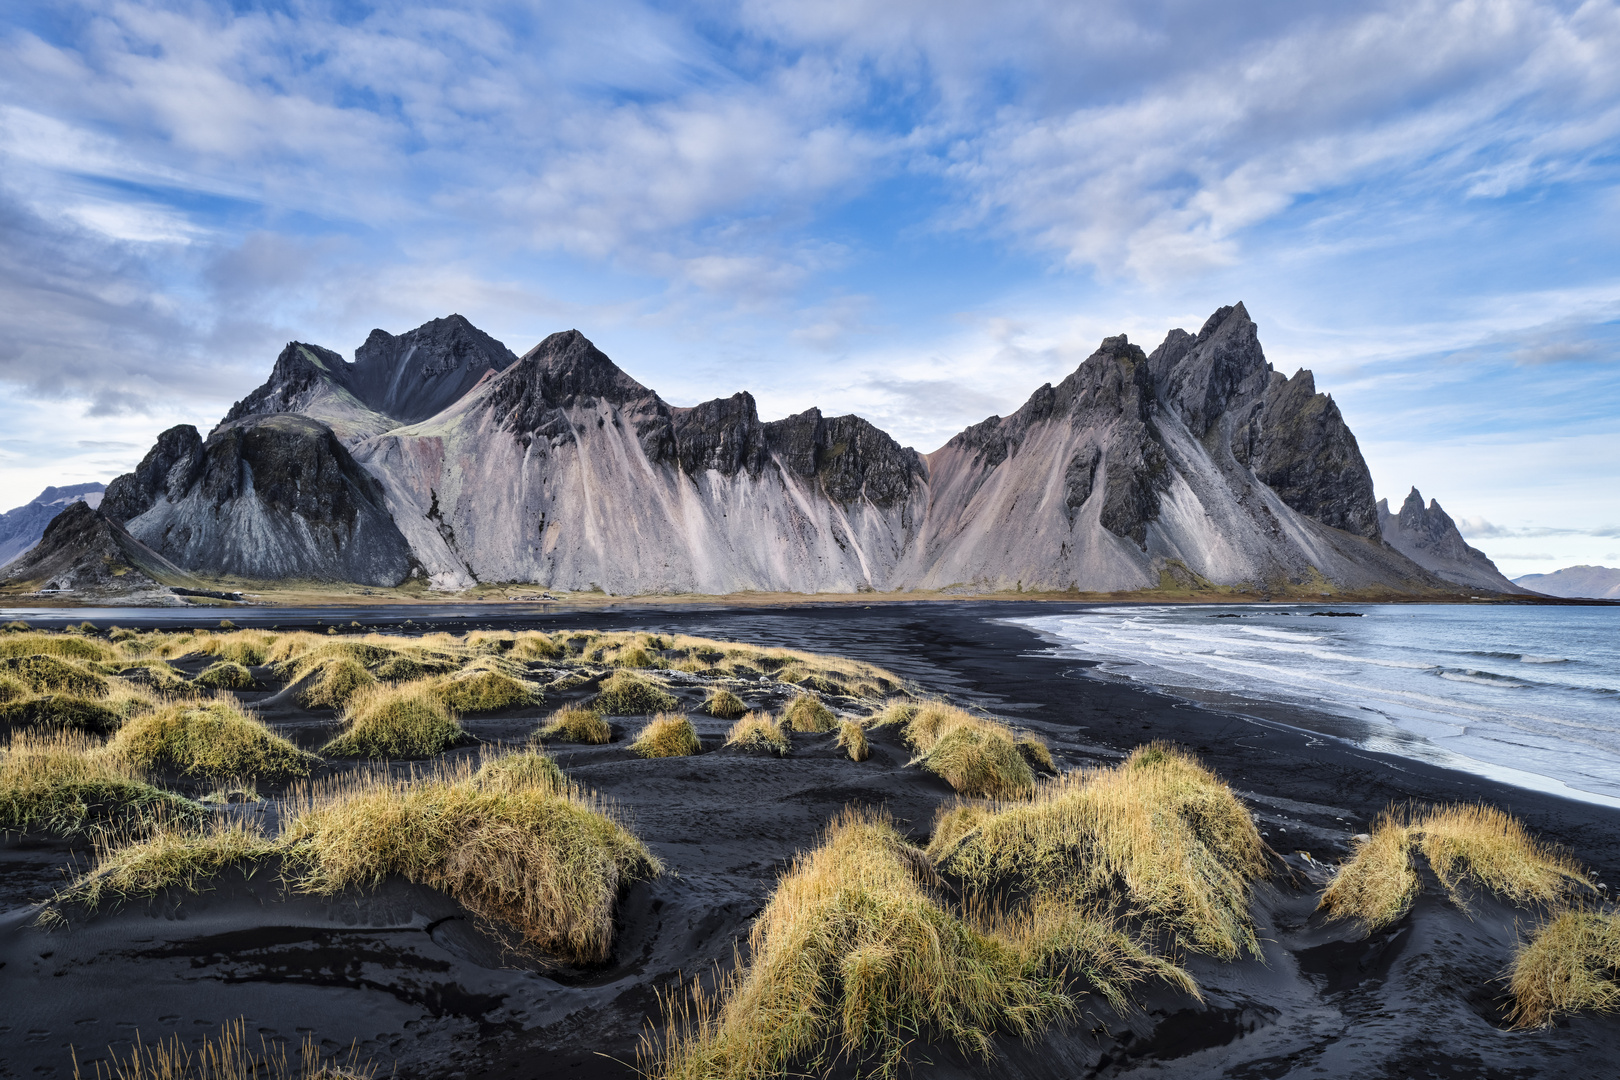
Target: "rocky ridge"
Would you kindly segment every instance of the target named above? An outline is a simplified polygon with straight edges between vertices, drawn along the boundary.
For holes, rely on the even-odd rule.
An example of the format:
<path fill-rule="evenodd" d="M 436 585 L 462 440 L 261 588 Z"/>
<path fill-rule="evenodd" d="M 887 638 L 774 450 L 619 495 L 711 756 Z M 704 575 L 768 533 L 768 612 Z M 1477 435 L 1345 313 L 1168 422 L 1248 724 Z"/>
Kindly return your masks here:
<path fill-rule="evenodd" d="M 74 501 L 48 524 L 39 544 L 6 566 L 1 582 L 28 586 L 39 592 L 71 595 L 78 598 L 163 604 L 176 602 L 171 587 L 205 592 L 205 583 L 132 537 L 119 523 L 85 501 Z"/>
<path fill-rule="evenodd" d="M 59 487 L 49 486 L 30 502 L 0 515 L 0 566 L 4 566 L 37 544 L 51 521 L 73 503 L 83 501 L 93 507 L 98 506 L 106 486 L 99 481 Z"/>
<path fill-rule="evenodd" d="M 1468 545 L 1451 519 L 1436 500 L 1431 500 L 1426 508 L 1417 487 L 1412 487 L 1398 514 L 1390 514 L 1387 500 L 1380 500 L 1377 505 L 1379 532 L 1389 545 L 1444 580 L 1471 588 L 1500 593 L 1520 593 L 1526 590 L 1505 577 L 1482 551 Z"/>
<path fill-rule="evenodd" d="M 1564 568 L 1549 573 L 1524 575 L 1511 580 L 1516 586 L 1538 593 L 1565 598 L 1587 598 L 1620 600 L 1620 568 L 1584 564 Z"/>
<path fill-rule="evenodd" d="M 205 442 L 190 428 L 167 432 L 137 470 L 108 489 L 108 512 L 153 549 L 187 568 L 252 578 L 312 577 L 388 585 L 421 571 L 440 589 L 503 581 L 619 593 L 1014 588 L 1113 592 L 1165 586 L 1456 591 L 1457 584 L 1384 542 L 1369 472 L 1337 407 L 1304 370 L 1286 378 L 1266 361 L 1254 322 L 1241 304 L 1217 310 L 1196 334 L 1174 329 L 1153 353 L 1113 336 L 1061 383 L 1040 387 L 1016 413 L 975 424 L 926 457 L 856 416 L 826 417 L 818 410 L 764 422 L 746 391 L 688 407 L 671 406 L 616 365 L 576 329 L 551 335 L 519 358 L 457 315 L 397 336 L 374 330 L 352 364 L 319 346 L 289 343 L 266 384 L 238 403 Z"/>

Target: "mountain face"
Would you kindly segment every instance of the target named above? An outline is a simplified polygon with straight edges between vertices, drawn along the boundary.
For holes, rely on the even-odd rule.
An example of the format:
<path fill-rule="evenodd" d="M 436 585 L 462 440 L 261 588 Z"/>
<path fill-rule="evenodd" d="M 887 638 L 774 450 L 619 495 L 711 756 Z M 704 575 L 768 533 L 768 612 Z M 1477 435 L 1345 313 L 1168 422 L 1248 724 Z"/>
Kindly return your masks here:
<path fill-rule="evenodd" d="M 1514 584 L 1529 591 L 1558 597 L 1620 600 L 1620 569 L 1593 565 L 1576 565 L 1545 574 L 1531 574 L 1512 579 Z"/>
<path fill-rule="evenodd" d="M 50 522 L 67 507 L 76 502 L 87 502 L 92 508 L 98 505 L 106 485 L 97 482 L 59 487 L 49 486 L 35 499 L 0 516 L 0 566 L 6 565 L 38 543 Z"/>
<path fill-rule="evenodd" d="M 407 544 L 386 509 L 381 485 L 361 468 L 327 425 L 297 414 L 253 415 L 220 425 L 206 441 L 188 424 L 167 430 L 133 473 L 118 477 L 109 487 L 102 506 L 110 517 L 123 523 L 133 537 L 180 566 L 204 573 L 262 579 L 338 580 L 392 586 L 404 580 L 414 566 Z"/>
<path fill-rule="evenodd" d="M 6 567 L 0 582 L 13 585 L 26 584 L 34 589 L 89 598 L 117 598 L 161 603 L 173 602 L 172 585 L 197 588 L 205 584 L 134 539 L 121 525 L 83 500 L 72 502 L 48 524 L 39 543 Z"/>
<path fill-rule="evenodd" d="M 1451 519 L 1435 500 L 1431 500 L 1426 509 L 1419 491 L 1413 486 L 1397 515 L 1389 513 L 1387 500 L 1380 500 L 1377 507 L 1380 532 L 1388 544 L 1442 579 L 1470 588 L 1502 593 L 1520 593 L 1525 591 L 1501 574 L 1487 555 L 1467 544 Z"/>
<path fill-rule="evenodd" d="M 1455 592 L 1456 586 L 1383 542 L 1369 472 L 1337 407 L 1304 370 L 1287 379 L 1266 362 L 1255 325 L 1241 304 L 1216 311 L 1196 335 L 1175 329 L 1151 355 L 1121 337 L 1110 338 L 1066 380 L 1039 388 L 1018 412 L 974 425 L 925 458 L 857 416 L 826 417 L 818 409 L 763 422 L 749 393 L 676 408 L 624 372 L 576 330 L 551 335 L 520 358 L 456 315 L 396 337 L 375 330 L 351 363 L 316 345 L 289 343 L 265 384 L 236 405 L 205 443 L 190 427 L 168 431 L 138 469 L 109 487 L 107 512 L 158 552 L 185 567 L 258 578 L 309 577 L 391 584 L 422 571 L 441 589 L 507 581 L 619 593 L 1006 588 L 1115 591 L 1199 583 Z"/>

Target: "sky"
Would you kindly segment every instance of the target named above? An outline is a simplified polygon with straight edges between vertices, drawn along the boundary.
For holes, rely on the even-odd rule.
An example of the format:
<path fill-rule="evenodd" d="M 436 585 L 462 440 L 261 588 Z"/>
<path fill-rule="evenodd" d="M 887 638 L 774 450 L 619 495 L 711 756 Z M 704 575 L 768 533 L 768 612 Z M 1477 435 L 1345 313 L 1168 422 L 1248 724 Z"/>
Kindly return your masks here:
<path fill-rule="evenodd" d="M 456 311 L 521 353 L 552 331 L 575 327 L 673 405 L 751 390 L 766 420 L 811 407 L 861 414 L 923 452 L 1073 370 L 1104 336 L 1123 332 L 1150 351 L 1173 326 L 1195 331 L 1217 306 L 1244 301 L 1278 370 L 1312 369 L 1356 433 L 1379 495 L 1398 505 L 1415 484 L 1511 575 L 1620 560 L 1620 39 L 1620 3 L 1434 2 L 955 0 L 386 4 L 10 0 L 0 12 L 0 509 L 28 501 L 46 485 L 110 479 L 137 463 L 159 431 L 181 422 L 206 430 L 263 378 L 289 339 L 351 353 L 374 326 L 397 333 Z"/>

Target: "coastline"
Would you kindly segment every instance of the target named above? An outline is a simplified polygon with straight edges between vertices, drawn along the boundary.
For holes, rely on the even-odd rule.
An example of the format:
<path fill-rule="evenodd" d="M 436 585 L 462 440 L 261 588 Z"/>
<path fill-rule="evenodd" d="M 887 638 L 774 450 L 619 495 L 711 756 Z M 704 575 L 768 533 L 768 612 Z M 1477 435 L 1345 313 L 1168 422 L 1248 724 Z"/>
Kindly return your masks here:
<path fill-rule="evenodd" d="M 1086 662 L 1055 655 L 1035 630 L 1004 621 L 1051 605 L 1029 602 L 607 609 L 415 622 L 410 632 L 512 627 L 678 632 L 844 655 L 883 666 L 921 687 L 1003 716 L 1046 737 L 1063 768 L 1113 765 L 1138 744 L 1161 739 L 1188 747 L 1238 791 L 1288 870 L 1255 893 L 1265 956 L 1225 964 L 1190 957 L 1204 1002 L 1145 987 L 1137 1011 L 1075 1024 L 1032 1044 L 1002 1038 L 991 1067 L 921 1046 L 929 1077 L 1206 1076 L 1392 1076 L 1424 1065 L 1448 1076 L 1520 1075 L 1523 1068 L 1580 1070 L 1581 1061 L 1620 1060 L 1620 1021 L 1578 1014 L 1549 1031 L 1511 1032 L 1503 1027 L 1501 971 L 1530 912 L 1482 899 L 1463 914 L 1429 883 L 1408 919 L 1370 938 L 1312 912 L 1327 870 L 1387 807 L 1413 802 L 1485 802 L 1516 814 L 1533 834 L 1564 847 L 1605 881 L 1620 881 L 1620 812 L 1341 742 L 1278 719 L 1207 708 L 1139 685 L 1089 676 Z M 532 1075 L 536 1059 L 580 1077 L 629 1076 L 636 1040 L 673 980 L 726 963 L 779 874 L 847 804 L 883 807 L 914 838 L 930 831 L 935 810 L 955 798 L 943 781 L 906 765 L 910 753 L 886 734 L 867 763 L 850 763 L 828 736 L 803 737 L 786 759 L 757 759 L 717 753 L 647 762 L 613 746 L 552 748 L 569 774 L 621 809 L 675 876 L 631 890 L 621 915 L 619 960 L 585 978 L 526 970 L 491 948 L 441 900 L 393 881 L 369 897 L 318 902 L 275 899 L 272 882 L 226 882 L 213 894 L 144 903 L 44 936 L 16 901 L 46 881 L 60 847 L 0 844 L 8 911 L 0 914 L 0 979 L 18 1008 L 11 1027 L 46 1034 L 0 1056 L 17 1075 L 51 1064 L 67 1075 L 65 1041 L 95 1050 L 138 1029 L 155 1036 L 173 1015 L 188 1029 L 241 1014 L 286 1035 L 318 1018 L 319 1035 L 401 1063 L 400 1076 Z M 482 739 L 521 739 L 535 721 L 508 717 L 468 725 Z"/>

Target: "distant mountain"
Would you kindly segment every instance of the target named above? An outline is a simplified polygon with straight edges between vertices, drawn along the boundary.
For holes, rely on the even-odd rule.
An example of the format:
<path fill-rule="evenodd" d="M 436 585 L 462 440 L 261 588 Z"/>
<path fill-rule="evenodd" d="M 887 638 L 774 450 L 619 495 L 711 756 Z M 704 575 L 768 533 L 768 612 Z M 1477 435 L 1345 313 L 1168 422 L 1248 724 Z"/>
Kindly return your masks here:
<path fill-rule="evenodd" d="M 1504 576 L 1483 552 L 1468 545 L 1452 520 L 1434 499 L 1426 506 L 1417 488 L 1413 486 L 1398 515 L 1390 514 L 1387 500 L 1378 501 L 1378 516 L 1380 532 L 1386 542 L 1421 566 L 1447 581 L 1488 592 L 1513 593 L 1524 591 Z"/>
<path fill-rule="evenodd" d="M 1620 600 L 1620 569 L 1593 565 L 1577 565 L 1549 573 L 1524 575 L 1513 580 L 1516 585 L 1538 593 L 1567 598 L 1592 598 Z"/>
<path fill-rule="evenodd" d="M 43 535 L 48 524 L 70 504 L 83 501 L 94 507 L 98 505 L 105 486 L 100 481 L 61 487 L 48 487 L 35 499 L 0 516 L 0 566 L 4 566 L 35 545 Z"/>
<path fill-rule="evenodd" d="M 764 422 L 746 391 L 690 407 L 671 406 L 620 368 L 576 330 L 551 335 L 520 358 L 457 315 L 397 336 L 375 330 L 351 363 L 318 345 L 289 343 L 265 384 L 239 402 L 205 441 L 188 426 L 167 432 L 137 470 L 109 487 L 105 511 L 134 537 L 186 569 L 264 579 L 296 577 L 392 584 L 421 573 L 440 589 L 507 581 L 618 593 L 1016 588 L 1097 591 L 1217 585 L 1453 594 L 1458 588 L 1383 541 L 1369 472 L 1337 407 L 1304 370 L 1288 379 L 1266 362 L 1256 327 L 1241 304 L 1219 309 L 1195 335 L 1175 329 L 1151 355 L 1121 337 L 1110 338 L 1062 383 L 1040 387 L 1012 417 L 991 416 L 925 457 L 856 416 L 825 417 L 818 409 Z"/>

